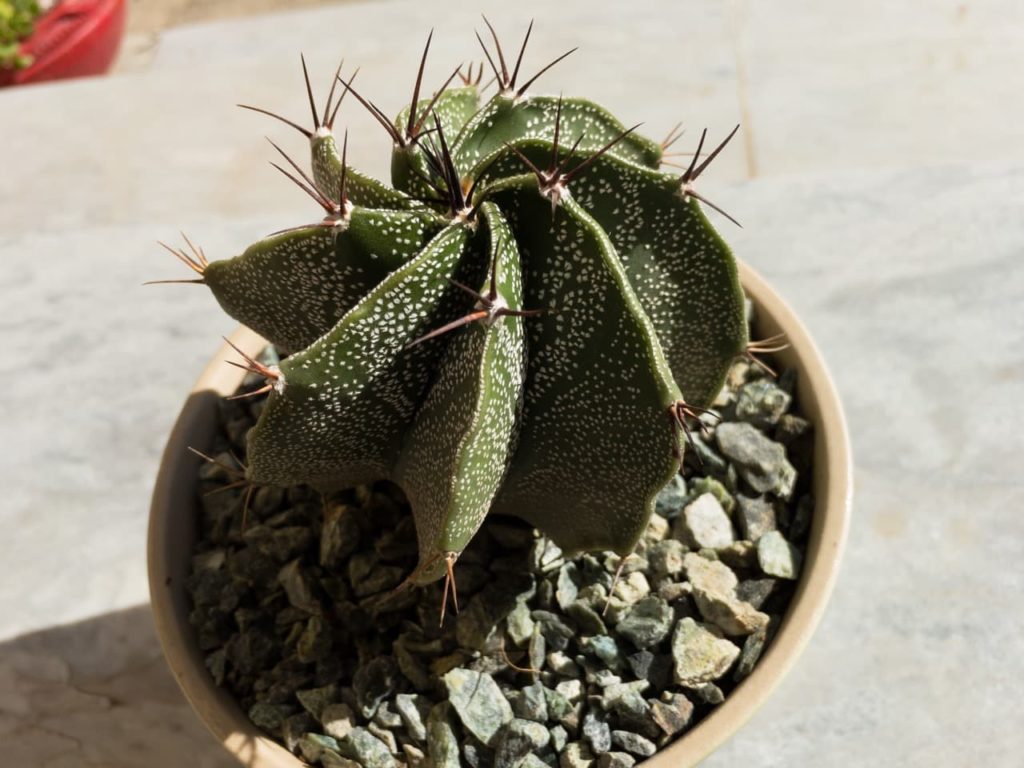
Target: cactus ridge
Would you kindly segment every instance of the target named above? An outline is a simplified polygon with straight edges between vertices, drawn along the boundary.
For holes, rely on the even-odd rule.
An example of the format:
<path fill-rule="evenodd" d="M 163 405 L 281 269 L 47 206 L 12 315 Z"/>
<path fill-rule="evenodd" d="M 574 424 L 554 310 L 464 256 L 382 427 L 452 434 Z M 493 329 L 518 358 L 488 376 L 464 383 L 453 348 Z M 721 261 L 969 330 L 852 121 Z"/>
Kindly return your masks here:
<path fill-rule="evenodd" d="M 327 490 L 388 478 L 403 488 L 411 504 L 421 559 L 408 584 L 445 578 L 455 598 L 453 565 L 489 513 L 512 514 L 526 520 L 568 551 L 609 549 L 625 555 L 633 549 L 652 512 L 654 497 L 676 470 L 693 428 L 701 428 L 732 360 L 772 350 L 774 342 L 748 343 L 743 299 L 733 255 L 705 215 L 703 205 L 725 215 L 695 185 L 736 131 L 705 155 L 706 130 L 683 173 L 660 170 L 682 133 L 678 125 L 659 143 L 627 128 L 606 109 L 581 98 L 527 94 L 527 89 L 567 53 L 520 82 L 532 21 L 513 62 L 485 18 L 494 48 L 479 35 L 498 93 L 481 98 L 482 70 L 457 68 L 431 95 L 422 91 L 433 31 L 423 47 L 409 104 L 392 120 L 337 70 L 323 108 L 318 110 L 303 57 L 302 64 L 313 130 L 256 107 L 302 133 L 310 144 L 311 175 L 275 146 L 290 167 L 277 166 L 324 210 L 323 221 L 277 231 L 233 258 L 211 261 L 199 250 L 168 249 L 196 273 L 226 311 L 289 354 L 274 369 L 245 357 L 242 367 L 265 378 L 266 403 L 249 437 L 244 482 L 283 485 L 306 483 Z M 393 145 L 390 186 L 349 167 L 346 135 L 339 153 L 333 130 L 340 105 L 349 92 L 381 123 Z"/>

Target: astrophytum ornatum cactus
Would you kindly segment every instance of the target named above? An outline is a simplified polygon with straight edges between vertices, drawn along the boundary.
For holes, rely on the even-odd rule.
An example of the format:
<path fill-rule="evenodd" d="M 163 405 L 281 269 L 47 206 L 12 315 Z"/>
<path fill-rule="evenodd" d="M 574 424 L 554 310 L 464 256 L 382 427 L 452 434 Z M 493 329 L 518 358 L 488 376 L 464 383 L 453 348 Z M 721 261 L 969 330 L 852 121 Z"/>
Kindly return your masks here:
<path fill-rule="evenodd" d="M 411 104 L 393 122 L 336 73 L 323 113 L 319 113 L 306 77 L 313 131 L 279 117 L 307 137 L 311 148 L 312 178 L 285 155 L 295 174 L 278 166 L 325 208 L 323 222 L 273 233 L 235 258 L 214 262 L 180 251 L 227 312 L 287 353 L 278 367 L 246 363 L 267 378 L 268 400 L 248 438 L 247 480 L 254 484 L 310 484 L 325 491 L 388 478 L 405 490 L 415 519 L 421 560 L 409 583 L 426 583 L 447 574 L 489 512 L 517 515 L 551 537 L 562 549 L 632 551 L 651 514 L 654 497 L 678 468 L 685 440 L 722 385 L 731 361 L 748 351 L 743 297 L 733 257 L 700 208 L 701 202 L 724 214 L 696 191 L 693 184 L 735 132 L 705 155 L 703 135 L 683 174 L 662 171 L 673 136 L 660 144 L 641 137 L 596 104 L 581 99 L 531 95 L 519 77 L 526 40 L 512 67 L 494 37 L 494 49 L 484 46 L 498 92 L 482 100 L 479 77 L 456 70 L 434 97 L 420 100 L 422 61 Z M 343 97 L 351 91 L 391 135 L 393 188 L 347 166 L 347 134 L 340 149 L 332 128 Z"/>

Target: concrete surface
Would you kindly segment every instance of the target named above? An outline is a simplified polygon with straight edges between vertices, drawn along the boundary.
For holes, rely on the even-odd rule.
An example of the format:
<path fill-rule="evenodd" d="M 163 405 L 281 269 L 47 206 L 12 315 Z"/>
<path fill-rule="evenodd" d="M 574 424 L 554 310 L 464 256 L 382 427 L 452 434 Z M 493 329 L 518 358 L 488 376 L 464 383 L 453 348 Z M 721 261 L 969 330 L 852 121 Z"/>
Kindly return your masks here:
<path fill-rule="evenodd" d="M 542 80 L 544 90 L 591 94 L 657 137 L 685 118 L 691 146 L 703 124 L 718 136 L 742 119 L 745 144 L 732 147 L 702 179 L 706 193 L 745 223 L 742 231 L 722 225 L 739 255 L 763 272 L 803 316 L 833 369 L 850 418 L 857 467 L 855 514 L 847 556 L 832 607 L 811 647 L 774 698 L 735 739 L 707 761 L 708 766 L 1017 766 L 1024 749 L 1019 713 L 1024 702 L 1024 487 L 1020 471 L 1024 353 L 1024 144 L 1019 139 L 1024 7 L 1014 3 L 871 2 L 866 4 L 657 2 L 635 9 L 573 0 L 553 6 L 525 0 L 514 7 L 482 4 L 498 27 L 514 37 L 532 14 L 539 19 L 527 61 L 534 67 L 580 41 L 584 47 Z M 230 766 L 180 698 L 161 662 L 146 607 L 144 535 L 148 497 L 163 441 L 185 394 L 230 322 L 200 287 L 140 287 L 145 279 L 183 275 L 153 243 L 184 228 L 215 257 L 235 253 L 257 236 L 311 216 L 310 205 L 267 166 L 266 133 L 299 154 L 304 143 L 288 129 L 231 106 L 249 100 L 300 119 L 306 114 L 297 58 L 303 49 L 324 88 L 340 54 L 363 66 L 361 85 L 391 111 L 406 97 L 427 28 L 438 29 L 430 83 L 474 51 L 477 4 L 400 1 L 336 7 L 177 29 L 162 34 L 147 69 L 104 79 L 0 92 L 5 157 L 0 175 L 0 327 L 4 339 L 0 524 L 0 761 L 20 766 Z M 343 108 L 355 163 L 380 175 L 386 170 L 387 137 L 352 103 Z"/>

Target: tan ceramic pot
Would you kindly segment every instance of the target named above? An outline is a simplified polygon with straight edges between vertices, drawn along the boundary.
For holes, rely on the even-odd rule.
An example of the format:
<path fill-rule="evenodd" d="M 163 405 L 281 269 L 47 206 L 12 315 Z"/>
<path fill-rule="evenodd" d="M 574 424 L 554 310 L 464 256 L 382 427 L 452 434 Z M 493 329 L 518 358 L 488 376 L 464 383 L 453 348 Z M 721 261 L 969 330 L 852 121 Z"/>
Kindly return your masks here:
<path fill-rule="evenodd" d="M 741 265 L 742 286 L 756 306 L 756 338 L 764 338 L 783 331 L 791 347 L 778 356 L 783 364 L 799 370 L 798 407 L 815 425 L 813 492 L 816 504 L 801 581 L 779 631 L 752 674 L 736 688 L 720 706 L 673 745 L 642 764 L 644 768 L 677 768 L 696 764 L 734 734 L 766 700 L 799 656 L 822 616 L 834 584 L 847 531 L 851 498 L 851 465 L 847 431 L 838 397 L 820 354 L 799 319 L 756 273 Z M 220 349 L 193 389 L 169 438 L 154 491 L 148 534 L 148 567 L 152 606 L 159 638 L 170 667 L 183 692 L 204 723 L 232 754 L 250 768 L 299 768 L 303 763 L 256 728 L 227 691 L 217 688 L 208 674 L 188 621 L 189 603 L 185 588 L 196 531 L 195 480 L 198 460 L 185 447 L 205 448 L 211 444 L 216 422 L 216 400 L 235 391 L 245 373 L 223 363 L 237 356 L 225 345 Z M 241 328 L 231 340 L 247 353 L 256 354 L 264 342 L 255 333 Z"/>

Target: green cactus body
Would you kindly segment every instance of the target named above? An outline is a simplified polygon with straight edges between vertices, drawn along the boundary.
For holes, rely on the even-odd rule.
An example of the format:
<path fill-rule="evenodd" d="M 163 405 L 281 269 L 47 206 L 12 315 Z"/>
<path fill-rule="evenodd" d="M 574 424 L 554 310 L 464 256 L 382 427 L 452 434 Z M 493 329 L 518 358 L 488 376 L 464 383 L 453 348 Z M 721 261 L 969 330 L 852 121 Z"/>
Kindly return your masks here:
<path fill-rule="evenodd" d="M 601 148 L 624 132 L 624 126 L 606 109 L 583 99 L 537 96 L 521 99 L 499 94 L 490 100 L 464 127 L 454 148 L 456 159 L 468 169 L 504 150 L 504 144 L 517 142 L 526 139 L 540 139 L 551 143 L 554 137 L 555 119 L 561 100 L 560 133 L 571 143 L 583 136 L 577 148 L 583 153 L 591 153 Z M 645 165 L 657 167 L 661 159 L 661 147 L 655 142 L 638 135 L 630 135 L 610 151 L 617 156 Z"/>
<path fill-rule="evenodd" d="M 389 187 L 385 184 L 348 166 L 346 179 L 349 199 L 353 204 L 371 208 L 380 208 L 392 210 L 406 210 L 419 207 L 419 203 L 400 190 Z M 339 195 L 342 166 L 342 159 L 333 134 L 321 128 L 310 140 L 312 170 L 317 189 L 328 198 L 339 203 Z"/>
<path fill-rule="evenodd" d="M 341 488 L 390 476 L 406 431 L 427 388 L 442 351 L 439 345 L 407 346 L 421 334 L 449 320 L 461 309 L 456 290 L 447 281 L 451 278 L 474 279 L 475 263 L 470 242 L 473 232 L 467 224 L 456 220 L 440 232 L 414 259 L 393 272 L 349 310 L 331 330 L 308 347 L 282 361 L 280 384 L 248 438 L 249 472 L 254 482 L 284 485 L 304 482 L 322 488 Z"/>
<path fill-rule="evenodd" d="M 234 259 L 212 262 L 204 271 L 204 279 L 225 311 L 276 345 L 288 350 L 301 350 L 332 329 L 347 311 L 388 275 L 416 255 L 444 225 L 444 220 L 433 212 L 354 208 L 333 225 L 306 227 L 276 235 L 259 242 Z"/>
<path fill-rule="evenodd" d="M 694 182 L 724 143 L 681 176 L 657 170 L 664 150 L 589 101 L 514 93 L 514 77 L 496 71 L 501 91 L 481 105 L 476 85 L 446 90 L 384 125 L 395 140 L 391 188 L 346 166 L 331 133 L 318 119 L 310 138 L 315 196 L 329 214 L 325 222 L 262 239 L 235 259 L 194 266 L 227 312 L 291 353 L 268 376 L 269 399 L 248 438 L 248 479 L 255 484 L 308 484 L 329 490 L 380 479 L 396 481 L 408 495 L 420 545 L 420 566 L 410 580 L 421 584 L 442 576 L 491 511 L 520 516 L 568 551 L 607 549 L 628 554 L 647 524 L 656 494 L 678 468 L 688 422 L 717 395 L 730 362 L 747 349 L 744 303 L 733 255 L 704 215 Z"/>
<path fill-rule="evenodd" d="M 486 516 L 508 466 L 525 378 L 524 319 L 510 315 L 497 318 L 493 325 L 474 323 L 449 340 L 436 379 L 407 438 L 394 476 L 418 511 L 416 521 L 421 563 L 427 566 L 418 578 L 429 580 L 442 574 L 440 558 L 447 552 L 461 552 Z M 492 264 L 498 265 L 497 293 L 503 305 L 513 307 L 521 306 L 523 290 L 519 253 L 514 237 L 498 206 L 487 201 L 480 210 L 487 230 Z"/>
<path fill-rule="evenodd" d="M 423 116 L 426 110 L 432 106 L 431 116 L 436 115 L 446 136 L 458 136 L 463 127 L 479 110 L 479 91 L 474 85 L 444 91 L 434 100 L 423 99 L 416 104 L 416 116 Z M 392 153 L 391 174 L 394 187 L 408 194 L 420 195 L 429 194 L 430 190 L 422 179 L 430 177 L 431 170 L 419 145 L 414 142 L 403 146 L 395 146 Z M 408 123 L 410 106 L 406 106 L 399 114 L 395 121 L 396 130 L 402 130 Z"/>
<path fill-rule="evenodd" d="M 614 154 L 614 150 L 594 159 L 583 176 L 571 186 L 572 195 L 608 235 L 638 297 L 656 329 L 674 377 L 688 403 L 708 406 L 721 388 L 730 365 L 744 350 L 748 340 L 737 268 L 729 248 L 708 221 L 696 200 L 683 194 L 678 177 L 636 164 Z M 486 161 L 477 170 L 488 178 L 499 178 L 521 171 L 522 161 L 507 152 L 488 168 Z M 551 155 L 551 143 L 528 138 L 511 144 L 537 165 L 543 165 Z M 590 153 L 578 150 L 567 156 L 569 168 L 585 160 Z"/>
<path fill-rule="evenodd" d="M 521 516 L 545 532 L 566 550 L 614 549 L 625 555 L 633 548 L 648 519 L 654 497 L 675 471 L 674 436 L 664 415 L 679 396 L 652 325 L 637 300 L 612 245 L 599 225 L 570 197 L 565 198 L 553 220 L 533 176 L 519 176 L 496 184 L 495 199 L 510 216 L 526 266 L 526 294 L 534 304 L 559 309 L 528 324 L 529 363 L 519 446 L 494 509 Z"/>

